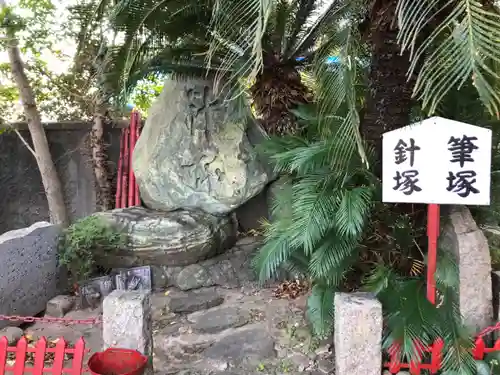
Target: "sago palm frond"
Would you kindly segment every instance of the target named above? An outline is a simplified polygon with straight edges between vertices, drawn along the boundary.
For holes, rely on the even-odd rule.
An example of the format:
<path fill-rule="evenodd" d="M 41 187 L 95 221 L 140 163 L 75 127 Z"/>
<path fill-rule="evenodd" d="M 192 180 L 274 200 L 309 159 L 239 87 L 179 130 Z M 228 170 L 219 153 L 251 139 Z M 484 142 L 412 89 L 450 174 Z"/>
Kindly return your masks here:
<path fill-rule="evenodd" d="M 375 293 L 383 306 L 385 325 L 383 345 L 386 350 L 393 344 L 400 345 L 399 354 L 409 360 L 420 360 L 419 344 L 430 345 L 438 338 L 443 339 L 445 345 L 442 366 L 445 373 L 473 374 L 475 370 L 475 365 L 471 352 L 473 346 L 471 336 L 463 324 L 457 301 L 458 269 L 454 260 L 447 252 L 442 249 L 438 262 L 436 277 L 437 286 L 441 300 L 438 306 L 433 305 L 426 299 L 426 288 L 424 275 L 411 278 L 399 276 L 388 267 L 380 264 L 365 281 L 365 289 Z"/>
<path fill-rule="evenodd" d="M 215 54 L 224 54 L 222 66 L 218 75 L 218 80 L 224 78 L 226 82 L 234 82 L 244 77 L 252 83 L 262 70 L 265 64 L 272 64 L 277 62 L 297 65 L 296 58 L 300 57 L 308 59 L 313 56 L 324 27 L 334 20 L 342 7 L 338 2 L 331 2 L 329 6 L 319 9 L 320 5 L 325 5 L 321 0 L 301 0 L 294 2 L 283 0 L 214 0 L 215 4 L 210 29 L 211 37 L 210 49 L 207 59 L 207 63 L 210 67 Z"/>
<path fill-rule="evenodd" d="M 229 81 L 233 81 L 246 76 L 250 81 L 254 80 L 262 69 L 264 62 L 262 42 L 269 20 L 277 5 L 278 0 L 215 0 L 213 11 L 211 27 L 212 40 L 207 60 L 208 66 L 211 66 L 214 55 L 222 50 L 225 54 L 223 60 L 221 72 L 218 77 L 227 77 L 227 71 L 234 71 L 233 66 L 244 57 L 245 61 L 235 73 L 231 74 Z"/>
<path fill-rule="evenodd" d="M 453 2 L 438 2 L 426 0 L 398 0 L 398 13 L 399 39 L 403 49 L 411 51 L 412 74 L 423 60 L 423 65 L 420 69 L 414 92 L 429 113 L 433 113 L 441 100 L 449 91 L 459 88 L 468 80 L 472 80 L 482 101 L 493 114 L 498 114 L 500 107 L 500 95 L 496 83 L 500 78 L 499 72 L 494 66 L 500 62 L 500 15 L 495 8 L 486 8 L 481 0 L 460 0 Z M 428 37 L 422 43 L 422 37 L 429 22 L 437 23 Z"/>
<path fill-rule="evenodd" d="M 349 160 L 353 152 L 358 152 L 363 162 L 367 162 L 366 156 L 359 128 L 360 123 L 359 112 L 360 111 L 357 88 L 364 73 L 365 68 L 362 64 L 364 52 L 356 24 L 349 23 L 341 28 L 336 25 L 331 26 L 331 30 L 326 33 L 328 40 L 318 50 L 314 64 L 314 74 L 318 83 L 317 88 L 318 101 L 322 104 L 319 109 L 321 121 L 319 125 L 323 132 L 329 133 L 339 140 L 352 139 L 356 142 L 345 142 L 343 148 L 338 148 L 333 158 L 338 159 L 345 158 Z M 333 129 L 328 114 L 338 114 L 343 105 L 346 109 L 343 122 Z M 333 55 L 338 57 L 338 64 L 325 64 L 326 57 Z"/>
<path fill-rule="evenodd" d="M 313 324 L 314 334 L 319 337 L 328 337 L 332 331 L 332 327 L 334 311 L 334 292 L 331 287 L 320 284 L 315 284 L 312 289 L 311 294 L 307 302 L 307 314 L 308 318 Z"/>

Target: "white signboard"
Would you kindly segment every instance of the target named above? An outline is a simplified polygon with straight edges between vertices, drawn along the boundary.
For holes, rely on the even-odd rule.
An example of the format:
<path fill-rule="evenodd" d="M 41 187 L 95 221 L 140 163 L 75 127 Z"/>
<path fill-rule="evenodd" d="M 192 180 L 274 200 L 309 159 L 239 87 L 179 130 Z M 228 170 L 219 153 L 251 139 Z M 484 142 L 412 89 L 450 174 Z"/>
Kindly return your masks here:
<path fill-rule="evenodd" d="M 383 201 L 394 203 L 454 204 L 465 205 L 490 205 L 490 187 L 492 130 L 439 117 L 433 117 L 400 129 L 388 132 L 383 135 Z"/>

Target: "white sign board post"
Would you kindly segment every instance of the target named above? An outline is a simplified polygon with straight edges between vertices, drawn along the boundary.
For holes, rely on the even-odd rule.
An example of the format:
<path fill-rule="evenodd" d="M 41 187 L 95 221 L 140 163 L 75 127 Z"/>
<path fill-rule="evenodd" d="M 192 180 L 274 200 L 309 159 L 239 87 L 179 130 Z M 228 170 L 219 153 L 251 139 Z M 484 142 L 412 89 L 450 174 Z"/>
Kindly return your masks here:
<path fill-rule="evenodd" d="M 468 205 L 490 205 L 491 160 L 492 130 L 439 117 L 432 117 L 420 122 L 383 134 L 383 170 L 382 174 L 383 202 L 392 203 L 419 203 L 428 204 L 428 220 L 427 233 L 429 240 L 427 285 L 427 295 L 430 302 L 435 304 L 435 279 L 437 239 L 439 235 L 439 204 Z"/>

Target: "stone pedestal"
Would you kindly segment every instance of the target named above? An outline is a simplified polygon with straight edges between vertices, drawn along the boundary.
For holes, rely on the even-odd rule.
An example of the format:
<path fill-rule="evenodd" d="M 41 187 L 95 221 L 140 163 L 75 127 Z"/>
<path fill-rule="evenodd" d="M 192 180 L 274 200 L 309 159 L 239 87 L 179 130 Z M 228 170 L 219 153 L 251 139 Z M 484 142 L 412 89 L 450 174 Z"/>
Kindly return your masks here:
<path fill-rule="evenodd" d="M 150 358 L 147 373 L 152 374 L 152 360 L 153 349 L 152 326 L 151 305 L 149 293 L 144 291 L 133 291 L 115 290 L 103 300 L 103 342 L 104 350 L 110 347 L 130 349 L 136 350 Z"/>
<path fill-rule="evenodd" d="M 334 301 L 335 307 L 334 334 L 335 359 L 336 369 L 335 374 L 364 375 L 380 375 L 382 371 L 382 349 L 381 345 L 383 321 L 381 304 L 373 295 L 366 293 L 336 293 Z"/>

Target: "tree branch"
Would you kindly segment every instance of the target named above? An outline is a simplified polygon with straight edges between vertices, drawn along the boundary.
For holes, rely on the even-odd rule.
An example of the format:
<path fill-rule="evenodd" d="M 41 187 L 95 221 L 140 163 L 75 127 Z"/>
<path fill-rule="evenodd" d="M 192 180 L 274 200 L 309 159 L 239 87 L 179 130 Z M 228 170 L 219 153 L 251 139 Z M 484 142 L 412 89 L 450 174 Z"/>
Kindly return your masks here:
<path fill-rule="evenodd" d="M 25 146 L 32 154 L 35 158 L 36 160 L 37 156 L 37 155 L 33 148 L 32 148 L 16 128 L 12 127 L 11 127 Z"/>

